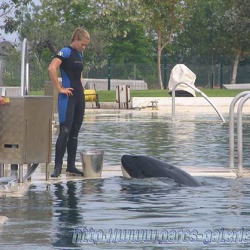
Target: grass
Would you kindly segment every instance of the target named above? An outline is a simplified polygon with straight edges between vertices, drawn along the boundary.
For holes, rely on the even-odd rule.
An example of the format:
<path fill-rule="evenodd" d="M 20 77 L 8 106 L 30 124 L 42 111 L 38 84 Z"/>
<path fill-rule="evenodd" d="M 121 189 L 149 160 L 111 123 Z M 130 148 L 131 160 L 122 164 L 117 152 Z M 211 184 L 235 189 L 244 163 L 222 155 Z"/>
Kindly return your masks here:
<path fill-rule="evenodd" d="M 130 96 L 133 97 L 170 97 L 168 90 L 131 90 L 130 92 Z M 201 91 L 207 95 L 209 97 L 233 97 L 237 95 L 239 93 L 243 91 L 244 90 L 237 90 L 219 89 L 201 89 Z M 97 91 L 100 103 L 101 102 L 114 102 L 116 97 L 116 92 L 113 90 L 109 91 Z M 196 96 L 198 97 L 202 96 L 198 93 L 196 93 Z"/>
<path fill-rule="evenodd" d="M 170 97 L 169 93 L 168 95 L 168 90 L 162 90 L 157 89 L 153 90 L 131 90 L 130 92 L 130 96 L 133 97 Z M 245 90 L 239 90 L 219 89 L 209 89 L 205 88 L 200 90 L 207 95 L 209 97 L 233 97 Z M 97 91 L 98 97 L 100 102 L 115 102 L 116 100 L 116 91 L 114 90 L 107 91 L 101 90 L 103 91 Z M 44 91 L 40 90 L 38 91 L 30 91 L 30 95 L 44 95 Z M 198 92 L 197 97 L 201 96 Z"/>

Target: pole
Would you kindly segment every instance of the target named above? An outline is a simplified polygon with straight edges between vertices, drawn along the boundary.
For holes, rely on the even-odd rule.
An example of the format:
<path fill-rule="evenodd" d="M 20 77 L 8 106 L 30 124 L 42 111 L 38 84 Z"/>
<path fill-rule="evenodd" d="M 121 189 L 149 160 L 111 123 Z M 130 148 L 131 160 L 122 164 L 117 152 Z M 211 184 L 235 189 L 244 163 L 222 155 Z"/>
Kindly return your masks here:
<path fill-rule="evenodd" d="M 164 86 L 164 89 L 167 89 L 167 55 L 164 55 L 164 84 L 163 82 Z"/>
<path fill-rule="evenodd" d="M 220 89 L 224 88 L 223 87 L 223 73 L 224 63 L 224 59 L 222 55 L 221 54 L 220 61 Z"/>
<path fill-rule="evenodd" d="M 212 54 L 212 61 L 211 74 L 211 81 L 210 88 L 213 89 L 214 85 L 214 65 L 213 61 L 214 59 Z"/>
<path fill-rule="evenodd" d="M 0 86 L 3 86 L 3 82 L 2 73 L 3 69 L 2 68 L 2 62 L 0 58 Z"/>
<path fill-rule="evenodd" d="M 110 85 L 111 71 L 111 64 L 110 53 L 108 56 L 108 90 L 110 90 Z"/>

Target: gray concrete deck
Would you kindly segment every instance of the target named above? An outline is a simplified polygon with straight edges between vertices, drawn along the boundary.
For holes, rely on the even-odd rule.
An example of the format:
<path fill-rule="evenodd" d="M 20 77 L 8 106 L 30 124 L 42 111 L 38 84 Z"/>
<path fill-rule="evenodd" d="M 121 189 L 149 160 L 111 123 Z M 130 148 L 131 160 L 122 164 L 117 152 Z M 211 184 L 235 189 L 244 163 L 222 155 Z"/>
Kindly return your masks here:
<path fill-rule="evenodd" d="M 46 180 L 45 175 L 45 165 L 41 164 L 33 174 L 31 180 L 27 181 L 23 183 L 16 183 L 12 185 L 6 185 L 0 187 L 0 197 L 21 197 L 27 192 L 31 185 L 44 184 L 49 184 L 73 180 L 93 179 L 93 178 L 73 176 L 66 176 L 65 171 L 65 166 L 63 169 L 61 176 L 57 178 L 49 178 L 49 180 Z M 229 167 L 205 167 L 181 166 L 180 168 L 184 170 L 193 176 L 208 177 L 236 178 L 250 177 L 250 170 L 245 169 L 243 173 L 239 174 L 237 169 L 229 169 Z M 102 174 L 100 178 L 109 178 L 117 176 L 122 176 L 121 167 L 120 165 L 115 165 L 111 166 L 104 166 L 103 169 Z M 50 172 L 54 171 L 53 170 L 53 164 L 50 164 Z M 81 169 L 81 163 L 77 163 L 77 168 Z M 24 174 L 27 170 L 24 164 Z M 6 174 L 8 174 L 9 169 L 5 169 Z"/>
<path fill-rule="evenodd" d="M 152 102 L 157 102 L 157 109 L 162 110 L 171 110 L 172 104 L 172 97 L 131 97 L 131 101 L 128 103 L 129 109 L 143 109 L 147 108 L 152 109 Z M 202 109 L 206 108 L 206 110 L 213 110 L 213 108 L 204 97 L 176 97 L 175 102 L 176 110 L 185 108 L 194 112 L 197 112 L 196 108 L 202 107 Z M 235 97 L 209 97 L 209 100 L 218 108 L 220 112 L 224 111 L 229 112 L 229 108 L 232 101 Z M 100 109 L 119 109 L 119 104 L 115 102 L 100 102 Z M 91 109 L 96 108 L 95 102 L 86 102 L 86 108 Z M 247 100 L 243 108 L 250 110 L 250 100 Z M 239 100 L 235 107 L 238 107 Z"/>

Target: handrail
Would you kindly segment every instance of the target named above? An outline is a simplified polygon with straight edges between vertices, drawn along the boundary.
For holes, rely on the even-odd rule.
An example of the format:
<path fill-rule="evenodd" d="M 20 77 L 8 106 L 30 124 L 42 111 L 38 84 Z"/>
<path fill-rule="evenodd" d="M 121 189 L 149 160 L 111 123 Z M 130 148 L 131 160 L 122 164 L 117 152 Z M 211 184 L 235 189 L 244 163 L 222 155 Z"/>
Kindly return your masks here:
<path fill-rule="evenodd" d="M 21 72 L 21 96 L 27 95 L 29 92 L 29 68 L 28 55 L 27 40 L 25 37 L 23 41 L 22 51 L 22 55 Z"/>
<path fill-rule="evenodd" d="M 185 84 L 199 93 L 210 103 L 215 110 L 219 116 L 223 123 L 225 123 L 225 120 L 222 115 L 217 109 L 210 99 L 201 91 L 197 88 L 196 87 L 184 82 L 180 82 L 178 83 L 173 87 L 172 92 L 172 119 L 174 122 L 175 118 L 175 91 L 176 87 L 180 84 Z"/>
<path fill-rule="evenodd" d="M 235 96 L 232 102 L 231 102 L 229 114 L 229 168 L 232 169 L 234 168 L 234 108 L 237 102 L 240 98 L 243 98 L 240 102 L 237 113 L 237 139 L 238 159 L 238 171 L 241 172 L 243 171 L 243 150 L 242 121 L 242 110 L 245 103 L 249 98 L 250 100 L 250 91 L 244 91 Z"/>

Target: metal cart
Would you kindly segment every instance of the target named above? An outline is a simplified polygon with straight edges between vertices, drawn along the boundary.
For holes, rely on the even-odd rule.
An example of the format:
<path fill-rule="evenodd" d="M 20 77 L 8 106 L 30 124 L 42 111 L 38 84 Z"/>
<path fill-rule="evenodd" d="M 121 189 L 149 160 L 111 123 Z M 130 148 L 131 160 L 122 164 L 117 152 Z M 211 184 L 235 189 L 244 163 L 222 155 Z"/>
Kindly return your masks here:
<path fill-rule="evenodd" d="M 5 164 L 17 164 L 19 169 L 18 181 L 22 183 L 25 179 L 23 175 L 23 165 L 27 163 L 28 171 L 32 164 L 36 167 L 33 170 L 41 163 L 46 163 L 46 179 L 49 179 L 49 164 L 51 160 L 52 130 L 52 113 L 53 101 L 51 96 L 28 96 L 29 88 L 29 67 L 27 57 L 27 40 L 24 39 L 23 44 L 21 78 L 21 96 L 5 96 L 9 101 L 7 105 L 0 107 L 0 177 L 4 177 L 4 168 Z M 30 177 L 30 175 L 25 175 Z"/>

